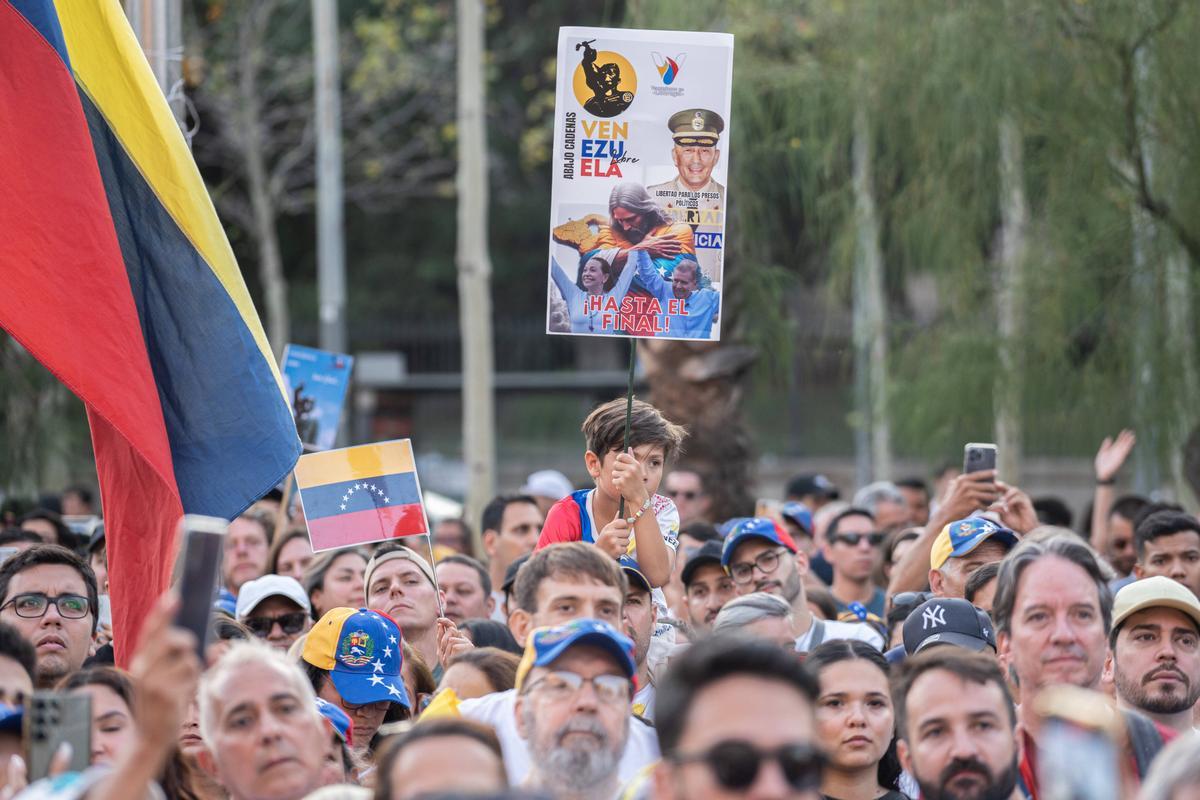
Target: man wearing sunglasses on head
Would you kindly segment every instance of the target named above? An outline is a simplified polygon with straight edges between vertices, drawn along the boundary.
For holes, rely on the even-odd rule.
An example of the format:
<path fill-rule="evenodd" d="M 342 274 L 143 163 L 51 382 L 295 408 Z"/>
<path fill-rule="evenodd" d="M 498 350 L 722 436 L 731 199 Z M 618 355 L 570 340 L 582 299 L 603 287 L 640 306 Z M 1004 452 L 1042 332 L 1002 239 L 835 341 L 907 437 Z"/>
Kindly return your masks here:
<path fill-rule="evenodd" d="M 882 557 L 881 546 L 886 535 L 877 529 L 875 519 L 868 510 L 852 507 L 834 517 L 827 530 L 824 554 L 833 569 L 833 579 L 830 589 L 837 603 L 839 613 L 846 611 L 851 603 L 859 603 L 870 613 L 882 619 L 885 615 L 886 595 L 883 589 L 874 583 L 874 576 Z"/>
<path fill-rule="evenodd" d="M 746 798 L 818 800 L 824 759 L 815 741 L 814 707 L 817 694 L 816 680 L 797 660 L 771 643 L 732 635 L 718 635 L 698 643 L 674 659 L 659 688 L 657 731 L 663 758 L 654 773 L 654 798 L 658 800 Z"/>
<path fill-rule="evenodd" d="M 796 635 L 796 651 L 807 652 L 825 641 L 837 639 L 861 639 L 882 650 L 883 637 L 868 625 L 816 619 L 808 606 L 803 580 L 809 565 L 807 554 L 798 550 L 790 535 L 771 520 L 764 518 L 737 518 L 726 523 L 729 529 L 721 557 L 721 564 L 732 578 L 738 595 L 743 596 L 756 592 L 766 592 L 783 598 L 791 607 L 793 624 Z"/>
<path fill-rule="evenodd" d="M 237 620 L 246 626 L 256 636 L 274 648 L 286 653 L 293 643 L 312 627 L 311 606 L 306 591 L 294 578 L 273 574 L 269 574 L 243 584 L 237 598 L 236 614 Z"/>
<path fill-rule="evenodd" d="M 34 646 L 37 658 L 34 688 L 49 688 L 65 677 L 79 670 L 90 651 L 97 624 L 97 586 L 94 573 L 84 561 L 72 552 L 58 545 L 39 545 L 19 553 L 0 565 L 0 620 L 11 625 Z"/>

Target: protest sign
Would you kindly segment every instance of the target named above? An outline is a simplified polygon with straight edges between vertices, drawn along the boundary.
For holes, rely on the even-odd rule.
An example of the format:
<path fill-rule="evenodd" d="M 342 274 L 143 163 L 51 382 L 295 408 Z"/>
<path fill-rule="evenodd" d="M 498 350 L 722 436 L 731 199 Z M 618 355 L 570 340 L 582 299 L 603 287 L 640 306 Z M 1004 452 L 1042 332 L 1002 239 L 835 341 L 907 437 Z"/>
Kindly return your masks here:
<path fill-rule="evenodd" d="M 352 356 L 291 344 L 287 344 L 284 349 L 282 374 L 286 392 L 291 401 L 298 433 L 306 451 L 328 450 L 334 445 L 354 360 Z"/>
<path fill-rule="evenodd" d="M 313 550 L 320 551 L 429 533 L 410 440 L 403 439 L 302 455 L 294 471 Z"/>
<path fill-rule="evenodd" d="M 733 38 L 730 34 L 563 27 L 559 32 L 547 317 L 547 333 L 719 340 L 728 175 Z"/>

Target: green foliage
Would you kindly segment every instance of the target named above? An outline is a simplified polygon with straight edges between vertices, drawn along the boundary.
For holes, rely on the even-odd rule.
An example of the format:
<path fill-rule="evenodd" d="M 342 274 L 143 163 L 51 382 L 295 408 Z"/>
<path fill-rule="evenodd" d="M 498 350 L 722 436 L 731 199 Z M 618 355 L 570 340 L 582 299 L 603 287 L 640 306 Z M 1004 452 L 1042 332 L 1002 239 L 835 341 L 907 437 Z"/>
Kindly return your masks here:
<path fill-rule="evenodd" d="M 1194 180 L 1200 149 L 1200 82 L 1195 82 L 1200 6 L 1178 1 L 1069 0 L 793 2 L 750 4 L 687 3 L 633 4 L 629 24 L 670 28 L 686 15 L 690 26 L 736 34 L 730 244 L 742 313 L 743 337 L 758 344 L 785 341 L 792 331 L 785 309 L 796 292 L 825 292 L 833 304 L 849 303 L 856 243 L 849 157 L 855 108 L 864 105 L 873 131 L 873 178 L 890 300 L 891 406 L 897 451 L 930 456 L 958 447 L 967 435 L 991 436 L 997 355 L 994 264 L 1000 220 L 999 124 L 1006 116 L 1016 122 L 1023 141 L 1023 179 L 1030 216 L 1025 266 L 1024 327 L 1016 344 L 1024 363 L 1022 397 L 1028 446 L 1039 453 L 1088 452 L 1103 433 L 1130 423 L 1136 310 L 1132 307 L 1134 209 L 1144 206 L 1155 230 L 1150 301 L 1161 310 L 1172 296 L 1162 265 L 1200 233 L 1200 185 Z M 1153 313 L 1149 366 L 1161 386 L 1147 414 L 1152 423 L 1168 428 L 1185 375 L 1197 368 L 1172 340 L 1196 338 L 1194 315 L 1188 329 L 1171 331 Z M 938 301 L 931 321 L 909 308 L 906 287 L 919 274 L 934 277 Z M 1131 168 L 1141 143 L 1153 167 L 1147 193 Z M 776 371 L 792 362 L 787 348 L 766 347 Z M 1195 288 L 1181 303 L 1191 309 Z"/>

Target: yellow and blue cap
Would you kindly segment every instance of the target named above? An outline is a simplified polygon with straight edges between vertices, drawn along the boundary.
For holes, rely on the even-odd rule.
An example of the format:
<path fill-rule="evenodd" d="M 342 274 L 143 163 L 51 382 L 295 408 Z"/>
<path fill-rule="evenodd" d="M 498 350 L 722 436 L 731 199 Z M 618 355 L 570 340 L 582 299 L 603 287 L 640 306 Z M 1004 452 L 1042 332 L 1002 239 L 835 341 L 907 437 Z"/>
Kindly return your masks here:
<path fill-rule="evenodd" d="M 987 540 L 994 539 L 1010 550 L 1018 544 L 1019 538 L 1015 532 L 984 517 L 971 517 L 952 522 L 945 526 L 935 539 L 931 549 L 930 563 L 932 569 L 940 569 L 949 558 L 957 558 L 967 555 Z"/>
<path fill-rule="evenodd" d="M 401 632 L 398 624 L 383 612 L 341 607 L 326 612 L 308 634 L 302 653 L 303 661 L 327 672 L 342 699 L 348 703 L 360 704 L 389 701 L 412 708 L 400 673 L 403 661 Z"/>
<path fill-rule="evenodd" d="M 721 565 L 727 569 L 737 548 L 745 541 L 756 538 L 765 540 L 784 547 L 793 553 L 797 552 L 797 547 L 791 536 L 771 519 L 759 517 L 752 518 L 734 518 L 726 523 L 729 527 L 721 557 Z"/>
<path fill-rule="evenodd" d="M 533 667 L 546 667 L 551 665 L 571 648 L 578 645 L 589 645 L 597 647 L 609 653 L 628 678 L 636 685 L 636 661 L 633 641 L 605 621 L 594 619 L 577 619 L 559 626 L 538 628 L 529 635 L 525 651 L 517 670 L 515 686 L 519 691 Z"/>

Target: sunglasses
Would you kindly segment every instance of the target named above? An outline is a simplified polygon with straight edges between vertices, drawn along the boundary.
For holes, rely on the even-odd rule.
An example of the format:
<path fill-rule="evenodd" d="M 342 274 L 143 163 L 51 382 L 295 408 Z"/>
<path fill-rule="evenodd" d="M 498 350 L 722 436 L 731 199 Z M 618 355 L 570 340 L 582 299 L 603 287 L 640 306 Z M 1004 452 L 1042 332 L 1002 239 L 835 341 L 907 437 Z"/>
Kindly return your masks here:
<path fill-rule="evenodd" d="M 699 492 L 692 490 L 667 490 L 666 495 L 672 499 L 682 498 L 689 501 L 694 500 L 699 496 Z"/>
<path fill-rule="evenodd" d="M 276 616 L 262 616 L 248 617 L 241 622 L 258 638 L 267 638 L 277 622 L 285 635 L 293 635 L 301 633 L 308 618 L 307 612 L 298 611 Z"/>
<path fill-rule="evenodd" d="M 834 536 L 832 541 L 845 543 L 851 546 L 856 546 L 865 538 L 871 546 L 875 547 L 880 546 L 886 537 L 884 533 L 847 533 Z"/>
<path fill-rule="evenodd" d="M 720 784 L 727 790 L 746 790 L 756 783 L 762 763 L 766 761 L 776 761 L 790 787 L 795 791 L 815 790 L 819 788 L 826 760 L 824 755 L 812 745 L 798 743 L 790 744 L 771 750 L 760 750 L 749 742 L 738 740 L 727 740 L 718 743 L 705 751 L 692 754 L 677 754 L 669 758 L 676 763 L 700 762 L 706 765 Z"/>

